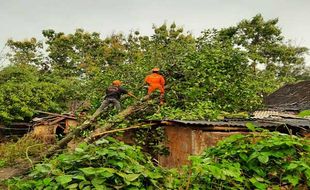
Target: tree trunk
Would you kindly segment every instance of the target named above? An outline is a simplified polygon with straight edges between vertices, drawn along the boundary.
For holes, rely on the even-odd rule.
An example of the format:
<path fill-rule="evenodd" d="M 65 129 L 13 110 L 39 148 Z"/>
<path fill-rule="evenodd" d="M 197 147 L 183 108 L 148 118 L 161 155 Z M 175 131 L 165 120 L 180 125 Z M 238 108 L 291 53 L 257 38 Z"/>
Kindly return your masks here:
<path fill-rule="evenodd" d="M 96 134 L 104 132 L 113 127 L 115 123 L 117 123 L 122 122 L 125 118 L 133 113 L 146 107 L 149 104 L 145 104 L 143 103 L 151 98 L 152 97 L 147 95 L 133 105 L 128 107 L 113 117 L 112 121 L 111 121 L 107 123 L 102 127 L 97 129 L 93 132 L 92 132 L 90 137 L 85 139 L 86 142 L 92 142 L 97 139 Z M 82 125 L 76 128 L 71 132 L 68 134 L 61 140 L 47 151 L 46 157 L 50 157 L 60 149 L 61 149 L 67 145 L 75 136 L 79 136 L 81 131 L 88 129 L 91 125 L 102 112 L 102 111 L 95 110 L 97 111 L 92 115 L 90 119 L 84 121 Z"/>

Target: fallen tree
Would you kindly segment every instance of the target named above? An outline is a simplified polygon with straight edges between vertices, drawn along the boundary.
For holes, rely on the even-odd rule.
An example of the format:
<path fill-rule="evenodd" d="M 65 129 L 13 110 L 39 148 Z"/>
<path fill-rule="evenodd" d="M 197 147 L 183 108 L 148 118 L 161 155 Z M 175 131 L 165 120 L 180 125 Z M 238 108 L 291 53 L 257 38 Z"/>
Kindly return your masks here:
<path fill-rule="evenodd" d="M 108 122 L 103 126 L 94 130 L 90 135 L 91 136 L 84 139 L 84 140 L 89 143 L 93 142 L 101 136 L 97 134 L 102 133 L 110 129 L 117 123 L 124 121 L 125 118 L 134 113 L 147 107 L 151 102 L 147 101 L 149 100 L 154 96 L 148 96 L 148 95 L 143 97 L 140 101 L 136 102 L 135 104 L 128 107 L 113 117 L 111 121 Z M 49 149 L 45 155 L 46 157 L 50 157 L 51 156 L 59 150 L 66 146 L 73 138 L 79 136 L 81 132 L 82 131 L 90 128 L 97 118 L 101 115 L 104 110 L 101 111 L 100 112 L 98 108 L 93 115 L 87 120 L 83 122 L 83 124 L 76 128 L 71 132 L 68 134 L 61 140 L 55 145 Z"/>

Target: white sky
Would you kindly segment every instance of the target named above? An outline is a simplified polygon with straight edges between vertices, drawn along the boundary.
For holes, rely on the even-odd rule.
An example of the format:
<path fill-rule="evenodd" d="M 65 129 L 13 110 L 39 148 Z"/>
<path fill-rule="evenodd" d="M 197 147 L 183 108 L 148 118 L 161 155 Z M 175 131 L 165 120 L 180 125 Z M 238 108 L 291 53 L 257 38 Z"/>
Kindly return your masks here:
<path fill-rule="evenodd" d="M 266 19 L 279 18 L 279 25 L 282 29 L 283 33 L 287 40 L 292 40 L 293 44 L 303 46 L 310 48 L 310 0 L 0 0 L 0 65 L 1 63 L 1 51 L 7 39 L 12 38 L 16 40 L 21 40 L 26 38 L 35 37 L 40 40 L 44 38 L 40 32 L 44 29 L 53 29 L 59 32 L 72 33 L 77 28 L 82 28 L 88 31 L 101 33 L 103 37 L 109 35 L 114 32 L 120 32 L 127 33 L 133 30 L 138 30 L 143 34 L 148 35 L 152 34 L 152 24 L 160 25 L 165 22 L 170 23 L 175 21 L 178 26 L 183 26 L 186 31 L 190 31 L 197 36 L 202 30 L 210 28 L 219 28 L 233 26 L 243 19 L 250 19 L 260 12 Z M 307 56 L 307 64 L 310 65 L 310 56 Z"/>

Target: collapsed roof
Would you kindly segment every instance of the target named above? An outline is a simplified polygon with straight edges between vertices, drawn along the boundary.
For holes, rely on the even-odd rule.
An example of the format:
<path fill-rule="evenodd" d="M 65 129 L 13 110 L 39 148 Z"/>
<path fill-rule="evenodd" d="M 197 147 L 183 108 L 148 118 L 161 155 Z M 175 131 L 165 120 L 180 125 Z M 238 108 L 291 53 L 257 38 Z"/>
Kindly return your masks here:
<path fill-rule="evenodd" d="M 264 99 L 264 104 L 268 106 L 268 108 L 285 111 L 298 111 L 310 109 L 310 80 L 306 80 L 308 81 L 304 81 L 294 84 L 289 84 L 282 87 L 273 93 L 268 96 Z"/>

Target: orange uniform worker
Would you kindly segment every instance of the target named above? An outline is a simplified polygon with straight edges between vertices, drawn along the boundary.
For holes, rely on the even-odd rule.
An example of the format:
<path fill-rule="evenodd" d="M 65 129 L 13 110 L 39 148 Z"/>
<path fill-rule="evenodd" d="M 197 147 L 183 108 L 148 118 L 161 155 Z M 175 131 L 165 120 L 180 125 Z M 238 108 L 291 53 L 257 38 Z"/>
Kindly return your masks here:
<path fill-rule="evenodd" d="M 160 69 L 158 68 L 153 68 L 152 70 L 152 74 L 146 76 L 145 81 L 149 86 L 148 87 L 148 95 L 149 95 L 154 91 L 157 89 L 159 89 L 160 93 L 160 104 L 163 104 L 164 98 L 164 92 L 165 80 L 163 76 L 158 73 Z"/>

